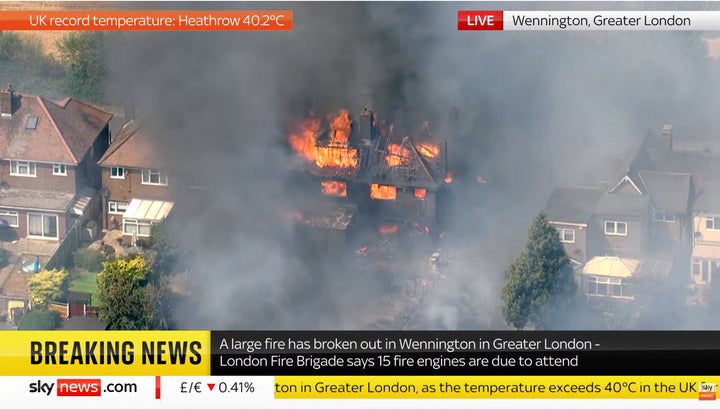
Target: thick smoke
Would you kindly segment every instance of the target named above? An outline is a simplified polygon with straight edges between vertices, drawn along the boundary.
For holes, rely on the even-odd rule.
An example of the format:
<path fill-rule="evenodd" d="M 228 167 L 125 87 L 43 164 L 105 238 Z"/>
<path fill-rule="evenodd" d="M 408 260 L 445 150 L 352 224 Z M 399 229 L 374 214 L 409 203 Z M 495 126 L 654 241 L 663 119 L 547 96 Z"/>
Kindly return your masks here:
<path fill-rule="evenodd" d="M 157 147 L 169 156 L 169 167 L 185 181 L 200 174 L 211 183 L 203 200 L 188 203 L 177 234 L 194 254 L 190 280 L 193 297 L 177 310 L 182 327 L 218 328 L 361 328 L 381 314 L 382 287 L 355 274 L 347 264 L 311 262 L 296 249 L 292 228 L 277 216 L 293 157 L 286 144 L 286 120 L 302 114 L 303 98 L 311 97 L 318 112 L 348 108 L 354 113 L 367 105 L 386 118 L 410 124 L 427 119 L 449 140 L 450 158 L 462 176 L 453 190 L 449 238 L 456 252 L 451 273 L 425 306 L 423 326 L 437 328 L 503 328 L 499 304 L 502 271 L 523 245 L 529 221 L 543 207 L 552 188 L 558 185 L 591 185 L 604 178 L 608 170 L 615 170 L 647 130 L 671 121 L 682 135 L 710 136 L 717 132 L 717 69 L 698 33 L 457 32 L 457 10 L 468 8 L 468 3 L 326 3 L 161 5 L 165 8 L 293 9 L 295 25 L 293 32 L 127 34 L 114 39 L 109 83 L 115 98 L 134 96 L 139 108 L 158 124 Z M 500 5 L 483 4 L 484 9 L 588 9 L 588 5 L 507 3 Z M 593 9 L 641 9 L 643 4 L 594 4 Z M 478 185 L 474 178 L 480 175 L 490 183 Z M 648 325 L 667 328 L 667 323 L 655 322 Z M 569 328 L 581 324 L 567 318 Z"/>

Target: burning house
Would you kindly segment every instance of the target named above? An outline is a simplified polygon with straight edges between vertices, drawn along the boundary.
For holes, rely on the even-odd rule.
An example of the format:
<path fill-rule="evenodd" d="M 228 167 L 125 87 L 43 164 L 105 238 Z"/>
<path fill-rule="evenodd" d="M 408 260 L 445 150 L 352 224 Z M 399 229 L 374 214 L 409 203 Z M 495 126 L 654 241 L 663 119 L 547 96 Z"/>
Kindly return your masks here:
<path fill-rule="evenodd" d="M 324 118 L 312 115 L 301 121 L 291 130 L 288 141 L 299 160 L 298 171 L 291 184 L 297 193 L 292 201 L 293 213 L 300 226 L 333 231 L 327 233 L 335 237 L 338 231 L 343 231 L 342 238 L 336 237 L 333 243 L 346 243 L 348 232 L 372 229 L 384 242 L 388 236 L 431 235 L 437 226 L 437 197 L 447 173 L 445 142 L 437 139 L 431 134 L 429 124 L 425 122 L 419 131 L 409 135 L 396 132 L 393 125 L 379 124 L 374 112 L 364 109 L 355 121 L 345 109 Z M 360 224 L 359 228 L 353 228 L 353 224 Z"/>

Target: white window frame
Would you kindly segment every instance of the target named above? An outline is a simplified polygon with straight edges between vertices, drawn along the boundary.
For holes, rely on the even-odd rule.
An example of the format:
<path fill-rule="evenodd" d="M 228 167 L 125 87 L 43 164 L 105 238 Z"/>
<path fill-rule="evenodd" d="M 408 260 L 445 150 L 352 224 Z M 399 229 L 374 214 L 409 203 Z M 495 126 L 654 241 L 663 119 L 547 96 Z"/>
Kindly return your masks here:
<path fill-rule="evenodd" d="M 10 175 L 14 176 L 27 177 L 37 177 L 37 169 L 36 162 L 28 161 L 10 160 Z M 20 167 L 24 167 L 27 168 L 27 173 L 20 173 Z"/>
<path fill-rule="evenodd" d="M 123 215 L 126 210 L 129 204 L 127 202 L 117 201 L 108 201 L 108 214 L 114 214 Z"/>
<path fill-rule="evenodd" d="M 126 235 L 144 238 L 150 237 L 150 230 L 153 224 L 156 224 L 150 221 L 137 219 L 127 219 L 123 218 L 123 234 Z M 148 234 L 140 234 L 140 226 L 148 227 Z M 135 226 L 135 232 L 127 232 L 127 226 Z"/>
<path fill-rule="evenodd" d="M 585 276 L 583 280 L 583 291 L 586 296 L 595 297 L 600 297 L 626 299 L 635 299 L 635 289 L 633 283 L 624 282 L 621 278 L 614 277 L 594 276 Z M 623 294 L 623 288 L 629 287 L 631 294 Z M 599 286 L 604 286 L 605 292 L 599 292 Z M 613 288 L 619 289 L 618 295 L 614 293 Z M 592 287 L 593 291 L 590 291 Z"/>
<path fill-rule="evenodd" d="M 560 242 L 565 243 L 575 243 L 575 230 L 573 229 L 561 228 L 557 228 L 559 234 Z M 570 232 L 572 237 L 569 241 L 565 239 L 565 234 L 567 233 Z"/>
<path fill-rule="evenodd" d="M 30 238 L 38 239 L 55 240 L 59 239 L 59 219 L 58 215 L 54 214 L 42 213 L 27 213 L 27 236 Z M 40 216 L 42 221 L 42 225 L 43 235 L 35 235 L 31 234 L 30 229 L 30 220 L 31 216 Z M 45 228 L 45 223 L 46 217 L 51 217 L 55 219 L 55 224 L 56 236 L 47 236 L 44 234 Z"/>
<path fill-rule="evenodd" d="M 719 231 L 720 231 L 720 216 L 707 216 L 705 221 L 706 229 L 710 230 Z"/>
<path fill-rule="evenodd" d="M 18 212 L 14 211 L 4 210 L 0 210 L 0 219 L 8 218 L 12 218 L 16 219 L 14 224 L 8 221 L 8 225 L 15 228 L 19 227 L 19 216 Z"/>
<path fill-rule="evenodd" d="M 52 174 L 58 176 L 67 176 L 67 167 L 65 164 L 57 163 L 53 163 L 52 166 Z"/>
<path fill-rule="evenodd" d="M 605 235 L 620 236 L 627 236 L 627 222 L 615 221 L 604 221 L 604 229 Z M 621 225 L 624 225 L 624 233 L 619 233 L 617 228 Z M 612 229 L 608 229 L 610 223 L 613 226 Z"/>
<path fill-rule="evenodd" d="M 141 173 L 142 173 L 141 180 L 141 184 L 147 185 L 164 186 L 168 186 L 168 180 L 167 173 L 164 171 L 153 169 L 143 169 Z M 158 182 L 151 182 L 153 176 L 157 176 Z"/>
<path fill-rule="evenodd" d="M 125 179 L 125 168 L 123 167 L 119 167 L 114 166 L 110 167 L 110 178 L 113 179 Z"/>
<path fill-rule="evenodd" d="M 676 221 L 676 215 L 672 213 L 653 211 L 653 220 L 659 222 L 671 223 L 675 223 Z"/>

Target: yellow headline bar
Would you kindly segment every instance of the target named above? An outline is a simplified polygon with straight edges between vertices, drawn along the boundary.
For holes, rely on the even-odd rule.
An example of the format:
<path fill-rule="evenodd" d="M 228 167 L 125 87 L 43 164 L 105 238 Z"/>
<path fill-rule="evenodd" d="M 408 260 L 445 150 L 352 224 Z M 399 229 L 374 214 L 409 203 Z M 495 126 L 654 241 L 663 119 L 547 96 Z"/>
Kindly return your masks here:
<path fill-rule="evenodd" d="M 470 377 L 458 376 L 374 377 L 370 376 L 360 377 L 324 377 L 282 376 L 275 378 L 275 399 L 282 399 L 675 399 L 714 400 L 716 387 L 720 380 L 720 376 L 480 376 Z"/>
<path fill-rule="evenodd" d="M 211 336 L 209 331 L 0 331 L 0 375 L 11 376 L 49 376 L 64 375 L 97 376 L 107 375 L 120 376 L 185 376 L 189 375 L 204 376 L 210 375 Z"/>

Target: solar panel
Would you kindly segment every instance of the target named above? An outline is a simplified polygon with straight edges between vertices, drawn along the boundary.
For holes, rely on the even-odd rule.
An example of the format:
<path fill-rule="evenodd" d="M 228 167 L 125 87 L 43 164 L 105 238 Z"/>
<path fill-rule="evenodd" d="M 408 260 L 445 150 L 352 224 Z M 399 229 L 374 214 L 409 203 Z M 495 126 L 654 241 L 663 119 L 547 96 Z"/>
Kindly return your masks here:
<path fill-rule="evenodd" d="M 30 116 L 26 118 L 25 128 L 28 129 L 36 129 L 38 121 L 38 117 L 36 116 Z"/>

